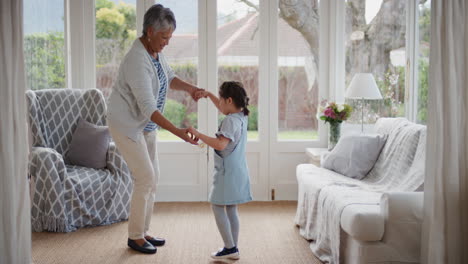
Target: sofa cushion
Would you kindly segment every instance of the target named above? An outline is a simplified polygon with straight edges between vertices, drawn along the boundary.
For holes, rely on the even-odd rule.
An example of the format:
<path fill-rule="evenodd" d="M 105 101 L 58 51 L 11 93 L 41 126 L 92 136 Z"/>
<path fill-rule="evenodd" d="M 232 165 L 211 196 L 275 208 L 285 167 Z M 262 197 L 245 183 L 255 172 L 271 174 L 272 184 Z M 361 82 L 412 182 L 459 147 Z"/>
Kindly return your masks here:
<path fill-rule="evenodd" d="M 340 140 L 331 153 L 326 157 L 322 163 L 322 167 L 339 173 L 358 180 L 363 179 L 373 167 L 386 141 L 386 135 L 352 135 L 341 138 Z"/>
<path fill-rule="evenodd" d="M 347 233 L 354 238 L 361 241 L 379 241 L 382 239 L 384 232 L 384 218 L 380 211 L 380 205 L 360 204 L 351 204 L 346 207 L 342 212 L 341 217 L 341 228 Z"/>

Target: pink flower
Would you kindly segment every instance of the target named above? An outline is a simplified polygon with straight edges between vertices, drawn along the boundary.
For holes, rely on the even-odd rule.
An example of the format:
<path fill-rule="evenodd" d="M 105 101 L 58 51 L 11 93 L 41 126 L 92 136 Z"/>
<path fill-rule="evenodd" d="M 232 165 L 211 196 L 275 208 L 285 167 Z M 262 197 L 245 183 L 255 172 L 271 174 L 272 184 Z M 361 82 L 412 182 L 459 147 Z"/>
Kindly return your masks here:
<path fill-rule="evenodd" d="M 332 115 L 334 115 L 334 111 L 329 107 L 325 109 L 324 114 L 325 116 L 333 118 Z"/>

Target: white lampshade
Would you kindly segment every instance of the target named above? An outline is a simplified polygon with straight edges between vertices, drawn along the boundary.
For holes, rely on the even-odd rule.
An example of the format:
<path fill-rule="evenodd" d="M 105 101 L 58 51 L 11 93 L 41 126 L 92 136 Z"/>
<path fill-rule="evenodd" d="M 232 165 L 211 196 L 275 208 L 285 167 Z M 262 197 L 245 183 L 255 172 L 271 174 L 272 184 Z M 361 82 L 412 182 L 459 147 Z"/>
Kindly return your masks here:
<path fill-rule="evenodd" d="M 346 92 L 345 98 L 374 99 L 382 99 L 382 96 L 373 76 L 371 73 L 357 73 L 353 78 Z"/>

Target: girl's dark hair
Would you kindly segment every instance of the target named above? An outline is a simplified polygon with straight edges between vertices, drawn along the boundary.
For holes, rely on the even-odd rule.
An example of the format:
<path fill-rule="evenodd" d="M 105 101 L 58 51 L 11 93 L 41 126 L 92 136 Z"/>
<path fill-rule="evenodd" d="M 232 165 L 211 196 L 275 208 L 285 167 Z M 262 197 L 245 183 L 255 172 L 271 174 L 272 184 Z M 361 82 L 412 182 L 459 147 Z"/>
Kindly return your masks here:
<path fill-rule="evenodd" d="M 244 115 L 248 116 L 250 111 L 249 111 L 247 107 L 249 104 L 249 98 L 247 95 L 242 83 L 238 82 L 230 81 L 226 82 L 224 82 L 220 87 L 219 94 L 221 98 L 227 99 L 231 97 L 234 103 L 238 108 L 242 108 L 243 110 Z"/>

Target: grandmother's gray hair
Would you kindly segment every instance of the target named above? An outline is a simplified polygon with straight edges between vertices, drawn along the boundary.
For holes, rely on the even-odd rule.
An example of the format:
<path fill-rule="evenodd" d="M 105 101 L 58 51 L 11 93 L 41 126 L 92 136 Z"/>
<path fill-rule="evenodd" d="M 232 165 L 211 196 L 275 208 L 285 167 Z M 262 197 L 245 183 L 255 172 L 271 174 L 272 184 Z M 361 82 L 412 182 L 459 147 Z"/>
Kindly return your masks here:
<path fill-rule="evenodd" d="M 142 34 L 146 36 L 147 30 L 151 26 L 156 31 L 166 30 L 170 29 L 174 31 L 176 28 L 176 22 L 174 14 L 169 8 L 165 8 L 162 4 L 156 4 L 149 8 L 144 15 L 143 30 Z"/>

